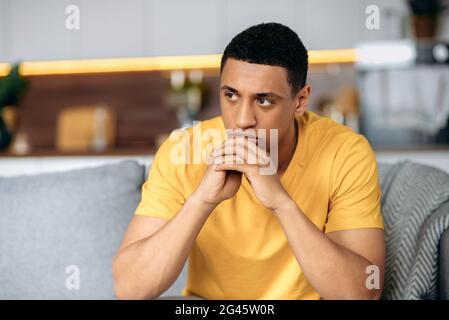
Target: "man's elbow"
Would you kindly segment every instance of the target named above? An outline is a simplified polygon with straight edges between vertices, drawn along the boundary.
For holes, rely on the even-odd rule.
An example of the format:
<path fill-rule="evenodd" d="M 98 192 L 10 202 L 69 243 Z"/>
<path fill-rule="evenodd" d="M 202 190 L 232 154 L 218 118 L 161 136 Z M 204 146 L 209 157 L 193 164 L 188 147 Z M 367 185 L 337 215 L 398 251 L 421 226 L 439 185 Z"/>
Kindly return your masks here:
<path fill-rule="evenodd" d="M 339 296 L 335 298 L 337 299 L 348 300 L 380 300 L 382 295 L 382 288 L 378 289 L 372 288 L 374 289 L 369 289 L 365 287 L 361 288 L 355 288 L 349 289 L 344 292 L 340 292 Z"/>
<path fill-rule="evenodd" d="M 137 288 L 130 286 L 126 279 L 119 278 L 115 277 L 114 280 L 114 291 L 115 295 L 118 300 L 149 300 L 157 298 L 159 295 L 156 290 L 141 290 Z"/>
<path fill-rule="evenodd" d="M 369 290 L 372 291 L 369 297 L 369 300 L 380 300 L 382 295 L 382 291 L 381 289 L 378 289 L 374 290 Z"/>
<path fill-rule="evenodd" d="M 133 295 L 133 293 L 129 288 L 129 284 L 126 278 L 122 273 L 122 272 L 118 270 L 117 262 L 114 261 L 112 271 L 113 269 L 113 285 L 114 293 L 117 299 L 122 300 L 132 300 L 138 298 Z"/>
<path fill-rule="evenodd" d="M 117 299 L 122 300 L 145 300 L 157 298 L 159 295 L 156 290 L 149 288 L 144 288 L 147 290 L 143 290 L 136 285 L 133 285 L 133 281 L 135 283 L 119 266 L 118 262 L 115 259 L 112 267 L 113 279 L 113 285 L 114 293 Z"/>
<path fill-rule="evenodd" d="M 365 290 L 353 298 L 353 300 L 379 300 L 381 299 L 382 291 L 381 289 L 366 289 L 365 287 Z"/>
<path fill-rule="evenodd" d="M 134 296 L 133 296 L 130 291 L 130 290 L 127 289 L 126 285 L 122 284 L 123 282 L 116 279 L 114 279 L 114 285 L 113 283 L 114 289 L 114 291 L 116 299 L 121 300 L 134 300 L 138 298 Z"/>

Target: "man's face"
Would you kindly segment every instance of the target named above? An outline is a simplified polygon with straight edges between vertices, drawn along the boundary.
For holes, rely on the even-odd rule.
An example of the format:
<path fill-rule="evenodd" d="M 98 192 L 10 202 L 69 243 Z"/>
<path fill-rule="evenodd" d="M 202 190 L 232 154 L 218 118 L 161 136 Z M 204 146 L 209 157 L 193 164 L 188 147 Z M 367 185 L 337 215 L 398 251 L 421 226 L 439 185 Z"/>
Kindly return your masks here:
<path fill-rule="evenodd" d="M 301 94 L 293 94 L 292 89 L 288 82 L 288 77 L 287 70 L 282 67 L 250 63 L 228 58 L 222 71 L 220 82 L 220 103 L 222 115 L 226 129 L 240 129 L 244 131 L 250 129 L 254 129 L 257 135 L 259 129 L 267 129 L 267 135 L 266 146 L 270 146 L 269 136 L 270 129 L 278 129 L 278 140 L 282 141 L 283 137 L 290 132 L 293 125 L 295 113 L 303 113 L 306 109 L 300 107 L 305 101 L 300 103 L 302 99 Z"/>

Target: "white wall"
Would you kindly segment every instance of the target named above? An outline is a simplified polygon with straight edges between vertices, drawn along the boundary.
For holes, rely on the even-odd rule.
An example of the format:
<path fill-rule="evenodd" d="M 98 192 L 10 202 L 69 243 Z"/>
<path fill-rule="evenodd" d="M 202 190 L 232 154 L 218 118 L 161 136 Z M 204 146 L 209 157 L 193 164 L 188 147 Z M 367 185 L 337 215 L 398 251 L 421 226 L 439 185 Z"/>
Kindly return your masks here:
<path fill-rule="evenodd" d="M 248 26 L 262 22 L 275 21 L 287 24 L 299 34 L 308 49 L 344 48 L 352 47 L 361 40 L 375 40 L 388 38 L 387 24 L 383 17 L 386 8 L 392 8 L 393 12 L 404 14 L 406 10 L 403 0 L 125 0 L 0 0 L 0 61 L 82 58 L 220 53 L 233 36 Z M 81 16 L 81 30 L 68 30 L 65 26 L 65 7 L 70 4 L 79 5 Z M 381 10 L 381 28 L 377 30 L 368 30 L 365 26 L 365 7 L 372 4 L 378 5 Z"/>

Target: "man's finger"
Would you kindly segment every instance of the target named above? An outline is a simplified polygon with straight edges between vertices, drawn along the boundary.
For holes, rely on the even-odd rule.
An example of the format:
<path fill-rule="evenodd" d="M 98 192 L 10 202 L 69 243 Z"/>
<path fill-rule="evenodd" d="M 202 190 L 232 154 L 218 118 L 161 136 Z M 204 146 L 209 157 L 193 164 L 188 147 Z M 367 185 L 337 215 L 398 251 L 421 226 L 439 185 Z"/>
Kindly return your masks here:
<path fill-rule="evenodd" d="M 245 164 L 245 159 L 239 155 L 237 154 L 225 154 L 223 155 L 218 155 L 213 158 L 213 163 L 216 164 L 230 163 L 241 164 Z"/>
<path fill-rule="evenodd" d="M 258 164 L 264 166 L 268 165 L 271 161 L 265 151 L 257 147 L 255 143 L 245 138 L 241 137 L 236 137 L 226 140 L 221 146 L 221 148 L 216 148 L 213 153 L 213 156 L 229 154 L 238 154 L 245 159 L 246 163 L 251 164 Z"/>
<path fill-rule="evenodd" d="M 250 170 L 251 166 L 247 164 L 226 163 L 225 163 L 221 163 L 223 164 L 219 164 L 215 165 L 215 170 L 220 171 L 238 171 L 243 173 L 247 173 Z"/>
<path fill-rule="evenodd" d="M 265 166 L 270 163 L 270 159 L 265 150 L 261 149 L 253 140 L 246 138 L 240 137 L 236 137 L 230 141 L 229 140 L 225 141 L 224 145 L 230 145 L 235 144 L 236 148 L 236 153 L 244 153 L 245 160 L 250 164 L 257 164 Z"/>

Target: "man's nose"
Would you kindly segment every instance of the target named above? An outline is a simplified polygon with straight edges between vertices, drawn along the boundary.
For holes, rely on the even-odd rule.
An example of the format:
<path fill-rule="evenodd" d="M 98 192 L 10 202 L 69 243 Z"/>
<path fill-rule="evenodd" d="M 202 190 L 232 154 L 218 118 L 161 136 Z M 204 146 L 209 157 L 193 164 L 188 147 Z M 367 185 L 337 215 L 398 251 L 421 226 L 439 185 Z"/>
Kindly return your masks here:
<path fill-rule="evenodd" d="M 253 106 L 249 103 L 248 102 L 244 102 L 239 106 L 238 110 L 237 121 L 236 123 L 239 129 L 247 129 L 255 127 L 257 123 L 253 110 Z"/>

